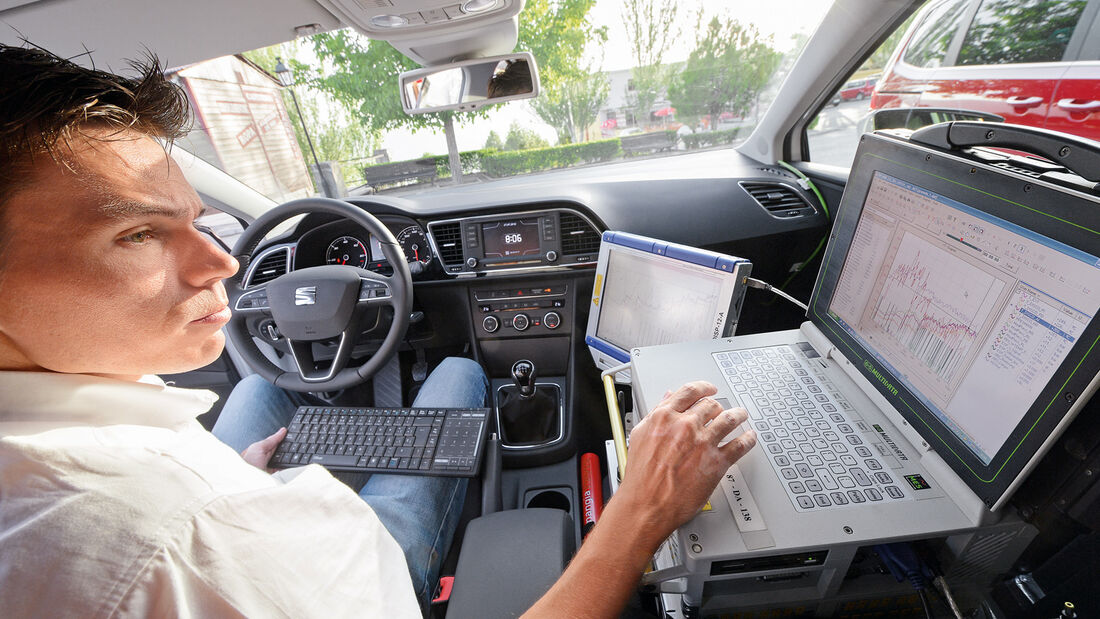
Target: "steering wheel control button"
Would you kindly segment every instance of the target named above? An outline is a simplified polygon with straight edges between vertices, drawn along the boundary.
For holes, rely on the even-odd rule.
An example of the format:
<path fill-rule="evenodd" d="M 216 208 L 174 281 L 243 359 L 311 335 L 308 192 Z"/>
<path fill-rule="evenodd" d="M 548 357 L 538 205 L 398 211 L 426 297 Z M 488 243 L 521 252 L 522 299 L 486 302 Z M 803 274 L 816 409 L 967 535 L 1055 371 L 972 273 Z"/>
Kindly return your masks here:
<path fill-rule="evenodd" d="M 369 280 L 361 280 L 360 289 L 358 297 L 358 301 L 364 301 L 373 298 L 382 298 L 390 296 L 389 288 L 385 283 Z"/>
<path fill-rule="evenodd" d="M 543 323 L 546 328 L 551 329 L 555 329 L 559 327 L 561 322 L 561 316 L 556 312 L 551 311 L 546 313 L 543 318 Z"/>
<path fill-rule="evenodd" d="M 499 330 L 501 324 L 498 318 L 494 316 L 490 315 L 485 317 L 482 324 L 484 330 L 489 333 L 494 333 Z"/>
<path fill-rule="evenodd" d="M 282 337 L 277 327 L 273 321 L 265 321 L 260 327 L 260 332 L 269 340 L 274 342 L 279 341 Z"/>
<path fill-rule="evenodd" d="M 518 331 L 523 331 L 527 329 L 530 325 L 530 319 L 526 314 L 520 313 L 514 316 L 512 322 L 512 326 Z"/>
<path fill-rule="evenodd" d="M 236 305 L 236 310 L 267 310 L 269 306 L 266 289 L 245 293 L 238 298 Z"/>

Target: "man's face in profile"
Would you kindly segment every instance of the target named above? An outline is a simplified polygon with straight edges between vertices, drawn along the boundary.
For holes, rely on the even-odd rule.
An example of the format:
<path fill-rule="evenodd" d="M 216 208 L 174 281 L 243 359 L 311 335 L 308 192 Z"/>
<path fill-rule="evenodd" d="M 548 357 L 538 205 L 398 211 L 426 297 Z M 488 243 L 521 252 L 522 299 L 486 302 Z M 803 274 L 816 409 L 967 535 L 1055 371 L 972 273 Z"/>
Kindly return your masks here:
<path fill-rule="evenodd" d="M 204 206 L 159 142 L 133 131 L 111 132 L 109 140 L 72 139 L 71 149 L 59 145 L 59 152 L 68 165 L 60 165 L 46 155 L 39 156 L 29 183 L 3 206 L 2 217 L 7 239 L 0 268 L 0 368 L 134 376 L 150 373 L 178 373 L 200 367 L 218 358 L 225 341 L 220 329 L 228 319 L 227 297 L 221 280 L 237 272 L 237 262 L 203 237 L 192 225 Z M 107 137 L 106 131 L 86 127 L 83 132 Z"/>

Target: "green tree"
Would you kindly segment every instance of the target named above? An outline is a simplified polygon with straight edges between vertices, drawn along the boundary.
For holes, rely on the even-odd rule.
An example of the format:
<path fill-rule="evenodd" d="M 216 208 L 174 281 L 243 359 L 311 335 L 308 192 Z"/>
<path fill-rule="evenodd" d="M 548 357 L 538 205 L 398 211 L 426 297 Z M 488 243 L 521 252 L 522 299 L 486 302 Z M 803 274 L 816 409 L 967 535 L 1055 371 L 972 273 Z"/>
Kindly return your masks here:
<path fill-rule="evenodd" d="M 532 52 L 538 62 L 541 87 L 541 95 L 532 101 L 532 107 L 542 120 L 554 128 L 562 142 L 577 142 L 581 139 L 584 127 L 594 121 L 602 104 L 606 99 L 608 88 L 606 77 L 595 73 L 582 63 L 587 45 L 599 45 L 607 41 L 606 27 L 594 27 L 588 15 L 596 0 L 531 0 L 525 6 L 519 18 L 519 48 Z"/>
<path fill-rule="evenodd" d="M 677 24 L 679 8 L 678 2 L 667 3 L 654 0 L 624 0 L 621 13 L 635 66 L 631 69 L 631 87 L 628 91 L 628 102 L 640 123 L 648 118 L 654 104 L 663 94 L 673 72 L 672 68 L 663 65 L 663 57 L 673 41 L 679 36 L 681 30 Z"/>
<path fill-rule="evenodd" d="M 497 134 L 495 130 L 490 130 L 484 146 L 485 149 L 493 149 L 502 150 L 504 146 L 499 134 Z"/>
<path fill-rule="evenodd" d="M 608 97 L 609 85 L 606 75 L 600 72 L 567 77 L 559 80 L 553 89 L 542 93 L 540 97 L 532 101 L 533 108 L 542 119 L 557 130 L 560 143 L 577 143 L 584 140 L 584 129 L 597 119 L 601 108 Z"/>
<path fill-rule="evenodd" d="M 723 111 L 743 116 L 751 108 L 757 96 L 777 67 L 782 55 L 772 47 L 770 38 L 763 37 L 753 25 L 746 26 L 734 19 L 723 20 L 716 17 L 711 20 L 696 47 L 691 53 L 682 72 L 669 85 L 669 99 L 681 120 L 697 122 L 700 117 L 709 115 L 713 123 Z"/>
<path fill-rule="evenodd" d="M 520 126 L 519 124 L 513 121 L 510 128 L 504 143 L 504 150 L 509 151 L 527 150 L 537 148 L 543 148 L 549 146 L 548 142 L 534 131 Z"/>

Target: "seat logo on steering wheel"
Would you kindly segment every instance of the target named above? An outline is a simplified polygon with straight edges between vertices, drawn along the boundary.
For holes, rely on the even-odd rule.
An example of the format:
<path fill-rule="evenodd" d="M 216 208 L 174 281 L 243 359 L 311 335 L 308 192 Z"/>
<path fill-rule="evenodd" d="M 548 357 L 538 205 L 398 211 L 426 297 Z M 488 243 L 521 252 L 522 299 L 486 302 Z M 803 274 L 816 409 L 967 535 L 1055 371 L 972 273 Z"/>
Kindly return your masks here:
<path fill-rule="evenodd" d="M 316 302 L 316 286 L 307 286 L 305 287 L 300 287 L 295 289 L 295 306 L 308 305 L 314 305 Z"/>

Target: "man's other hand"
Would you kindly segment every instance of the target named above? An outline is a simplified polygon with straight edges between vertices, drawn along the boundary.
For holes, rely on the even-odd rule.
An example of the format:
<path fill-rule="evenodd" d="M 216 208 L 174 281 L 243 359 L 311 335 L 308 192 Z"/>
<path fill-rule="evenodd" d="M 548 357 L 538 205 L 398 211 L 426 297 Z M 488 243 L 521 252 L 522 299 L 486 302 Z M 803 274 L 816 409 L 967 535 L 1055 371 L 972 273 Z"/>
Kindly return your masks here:
<path fill-rule="evenodd" d="M 278 446 L 287 434 L 287 429 L 284 427 L 268 437 L 252 444 L 243 451 L 241 453 L 242 458 L 248 463 L 262 470 L 269 470 L 267 466 Z"/>
<path fill-rule="evenodd" d="M 716 387 L 704 380 L 687 384 L 666 396 L 631 432 L 629 455 L 622 485 L 615 497 L 626 499 L 644 520 L 642 524 L 661 540 L 696 514 L 705 503 L 727 469 L 757 443 L 755 432 L 750 429 L 719 448 L 719 442 L 746 420 L 747 412 L 741 408 L 725 410 L 711 397 L 718 392 Z"/>

